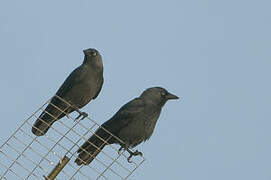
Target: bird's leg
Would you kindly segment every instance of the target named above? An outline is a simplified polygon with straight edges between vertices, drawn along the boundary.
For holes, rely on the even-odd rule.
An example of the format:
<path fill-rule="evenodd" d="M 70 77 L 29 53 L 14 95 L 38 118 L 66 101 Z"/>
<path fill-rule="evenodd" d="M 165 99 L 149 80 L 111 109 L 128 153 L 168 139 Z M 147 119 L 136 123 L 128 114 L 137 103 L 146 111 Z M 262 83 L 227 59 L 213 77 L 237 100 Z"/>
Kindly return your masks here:
<path fill-rule="evenodd" d="M 77 109 L 76 111 L 80 114 L 75 118 L 75 121 L 79 120 L 79 119 L 82 115 L 82 118 L 80 120 L 82 120 L 88 116 L 89 115 L 85 112 L 81 112 L 81 111 Z"/>
<path fill-rule="evenodd" d="M 83 117 L 79 120 L 82 120 L 88 116 L 89 115 L 85 112 L 79 112 L 79 115 L 75 118 L 75 122 L 77 119 L 78 121 L 80 117 Z"/>
<path fill-rule="evenodd" d="M 125 150 L 130 154 L 128 158 L 127 159 L 127 160 L 130 164 L 132 162 L 131 159 L 133 156 L 139 156 L 137 155 L 143 156 L 143 153 L 137 150 L 133 152 L 134 151 L 132 151 L 125 145 L 123 146 L 121 146 L 118 151 L 118 154 L 120 154 L 123 149 Z"/>
<path fill-rule="evenodd" d="M 126 149 L 122 146 L 121 146 L 118 151 L 119 156 L 120 155 L 123 149 Z"/>
<path fill-rule="evenodd" d="M 70 119 L 70 117 L 68 113 L 64 115 L 69 119 Z"/>
<path fill-rule="evenodd" d="M 130 155 L 127 159 L 127 160 L 129 163 L 133 162 L 129 160 L 134 156 L 138 156 L 139 154 L 142 158 L 143 154 L 143 153 L 137 150 L 133 152 L 131 150 L 127 149 L 127 151 Z"/>

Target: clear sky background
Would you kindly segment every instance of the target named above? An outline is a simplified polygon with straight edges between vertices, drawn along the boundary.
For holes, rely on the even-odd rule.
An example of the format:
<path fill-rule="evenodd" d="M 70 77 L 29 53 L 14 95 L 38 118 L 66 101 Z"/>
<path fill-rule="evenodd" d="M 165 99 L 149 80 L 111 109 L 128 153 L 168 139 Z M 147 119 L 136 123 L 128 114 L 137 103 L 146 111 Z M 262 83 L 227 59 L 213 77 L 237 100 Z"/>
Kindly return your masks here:
<path fill-rule="evenodd" d="M 270 116 L 271 98 L 270 73 L 271 67 L 271 10 L 271 1 L 265 0 L 254 1 L 250 0 L 198 0 L 182 1 L 174 0 L 160 1 L 128 0 L 100 1 L 81 0 L 73 1 L 1 0 L 0 5 L 0 55 L 1 109 L 0 144 L 4 142 L 18 126 L 55 92 L 71 71 L 83 62 L 83 49 L 94 47 L 103 55 L 105 83 L 99 97 L 83 109 L 90 114 L 90 117 L 102 123 L 108 119 L 124 104 L 141 93 L 146 87 L 161 86 L 182 98 L 178 101 L 171 101 L 166 104 L 160 117 L 154 133 L 150 140 L 137 148 L 144 153 L 147 160 L 134 174 L 131 179 L 138 179 L 233 180 L 271 180 L 271 130 L 271 120 Z"/>

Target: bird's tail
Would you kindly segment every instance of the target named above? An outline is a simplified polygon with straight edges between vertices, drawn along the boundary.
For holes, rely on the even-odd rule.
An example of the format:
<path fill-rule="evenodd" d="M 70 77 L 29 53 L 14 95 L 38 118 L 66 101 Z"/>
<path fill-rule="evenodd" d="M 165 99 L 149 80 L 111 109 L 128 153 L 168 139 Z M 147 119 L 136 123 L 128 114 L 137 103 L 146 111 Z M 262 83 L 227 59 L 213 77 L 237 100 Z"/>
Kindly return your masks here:
<path fill-rule="evenodd" d="M 53 123 L 55 121 L 53 117 L 52 117 L 48 114 L 43 112 L 35 122 L 33 126 L 32 127 L 32 133 L 36 135 L 37 136 L 41 136 L 45 135 L 47 131 L 48 131 L 50 127 Z"/>
<path fill-rule="evenodd" d="M 90 164 L 95 158 L 102 150 L 107 144 L 111 144 L 110 140 L 108 139 L 111 137 L 109 133 L 106 132 L 101 128 L 97 130 L 96 133 L 91 136 L 77 151 L 78 155 L 77 160 L 76 158 L 75 163 L 79 166 L 83 164 L 86 165 Z"/>
<path fill-rule="evenodd" d="M 66 108 L 69 106 L 63 102 L 59 99 L 55 97 L 52 100 L 39 117 L 35 122 L 32 128 L 32 131 L 34 135 L 41 136 L 46 134 L 46 133 L 54 122 L 61 118 L 65 116 L 65 114 L 72 112 L 72 109 L 70 108 Z M 66 111 L 63 113 L 62 109 Z"/>

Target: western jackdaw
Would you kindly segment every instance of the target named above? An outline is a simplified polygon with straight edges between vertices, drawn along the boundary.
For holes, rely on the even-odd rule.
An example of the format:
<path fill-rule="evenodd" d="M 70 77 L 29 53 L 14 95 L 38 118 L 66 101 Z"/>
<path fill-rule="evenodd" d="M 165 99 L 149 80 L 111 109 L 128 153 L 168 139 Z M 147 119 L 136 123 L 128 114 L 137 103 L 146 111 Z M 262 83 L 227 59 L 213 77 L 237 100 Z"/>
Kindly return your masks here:
<path fill-rule="evenodd" d="M 87 113 L 82 113 L 74 107 L 80 108 L 81 108 L 97 97 L 101 90 L 103 83 L 103 67 L 102 58 L 100 54 L 97 50 L 89 48 L 83 51 L 85 56 L 82 64 L 73 71 L 72 72 L 57 91 L 56 96 L 53 97 L 50 103 L 35 122 L 32 128 L 32 132 L 37 136 L 41 136 L 45 134 L 53 123 L 67 114 L 77 110 L 81 114 L 77 117 L 83 116 L 87 116 Z M 73 106 L 73 107 L 69 107 L 61 98 Z M 62 109 L 65 113 L 61 112 Z M 59 96 L 60 98 L 56 97 Z"/>
<path fill-rule="evenodd" d="M 119 154 L 122 149 L 127 150 L 130 154 L 128 161 L 129 163 L 131 156 L 142 155 L 142 153 L 138 151 L 133 152 L 128 149 L 136 146 L 142 142 L 148 140 L 152 134 L 161 111 L 163 106 L 168 100 L 173 99 L 178 99 L 178 97 L 170 93 L 163 88 L 159 87 L 151 87 L 153 88 L 146 89 L 139 97 L 132 100 L 120 108 L 120 110 L 110 119 L 101 125 L 101 127 L 78 149 L 77 153 L 79 154 L 75 162 L 79 165 L 87 165 L 92 162 L 101 150 L 108 144 L 120 144 Z M 108 131 L 112 133 L 116 138 L 109 135 Z"/>

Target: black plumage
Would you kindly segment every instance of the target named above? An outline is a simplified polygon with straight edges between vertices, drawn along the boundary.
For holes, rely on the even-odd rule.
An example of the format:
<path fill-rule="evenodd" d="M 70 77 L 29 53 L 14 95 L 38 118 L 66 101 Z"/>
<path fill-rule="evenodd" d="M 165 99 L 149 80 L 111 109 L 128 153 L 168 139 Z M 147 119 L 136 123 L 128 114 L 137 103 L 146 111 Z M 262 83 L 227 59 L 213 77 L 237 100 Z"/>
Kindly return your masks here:
<path fill-rule="evenodd" d="M 163 106 L 170 99 L 178 99 L 178 97 L 170 93 L 163 88 L 159 87 L 155 87 L 145 90 L 139 97 L 132 100 L 126 104 L 110 119 L 103 124 L 102 123 L 102 128 L 100 128 L 79 148 L 78 153 L 78 158 L 74 161 L 79 165 L 83 164 L 86 165 L 93 161 L 93 160 L 104 147 L 107 144 L 120 144 L 122 148 L 126 149 L 130 153 L 130 157 L 141 154 L 143 154 L 138 151 L 132 153 L 128 148 L 134 147 L 144 141 L 148 140 L 151 136 L 153 132 Z M 116 138 L 112 137 L 106 130 L 107 130 L 117 137 L 123 141 L 123 144 Z M 105 144 L 104 140 L 107 142 Z"/>
<path fill-rule="evenodd" d="M 44 135 L 52 125 L 53 123 L 67 114 L 77 110 L 76 108 L 81 108 L 97 97 L 101 90 L 103 83 L 103 67 L 102 58 L 100 54 L 97 50 L 93 49 L 87 49 L 83 51 L 85 56 L 83 63 L 72 72 L 64 82 L 59 89 L 56 94 L 52 99 L 50 103 L 35 122 L 32 128 L 32 131 L 35 135 L 40 136 Z M 72 107 L 65 103 L 61 98 L 67 102 L 72 105 Z M 60 98 L 56 97 L 59 96 Z"/>

